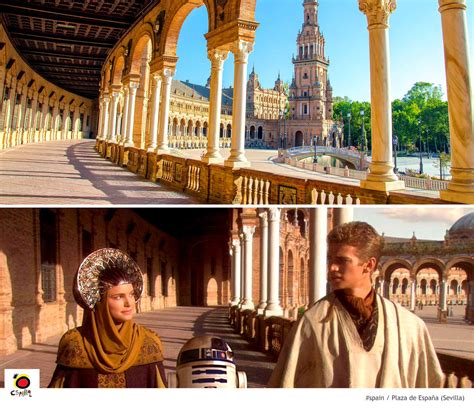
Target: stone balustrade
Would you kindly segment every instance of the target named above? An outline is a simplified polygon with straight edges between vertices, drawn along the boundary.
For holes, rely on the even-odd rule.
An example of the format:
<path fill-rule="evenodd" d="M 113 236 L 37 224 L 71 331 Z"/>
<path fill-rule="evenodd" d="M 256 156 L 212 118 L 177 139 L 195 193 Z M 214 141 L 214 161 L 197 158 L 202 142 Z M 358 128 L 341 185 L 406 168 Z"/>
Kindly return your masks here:
<path fill-rule="evenodd" d="M 229 309 L 229 316 L 230 322 L 234 329 L 258 347 L 259 351 L 271 353 L 277 358 L 296 320 L 275 316 L 266 318 L 250 310 L 240 311 L 236 305 Z M 474 361 L 470 359 L 437 352 L 438 357 L 444 374 L 446 375 L 444 388 L 472 388 L 474 385 Z"/>
<path fill-rule="evenodd" d="M 448 204 L 439 199 L 419 192 L 399 191 L 386 192 L 359 187 L 357 182 L 349 180 L 321 180 L 307 179 L 304 174 L 296 176 L 277 174 L 245 167 L 231 168 L 218 163 L 206 163 L 199 160 L 182 157 L 170 152 L 159 154 L 113 142 L 98 140 L 95 149 L 104 157 L 121 166 L 126 166 L 128 170 L 152 181 L 162 183 L 178 191 L 187 192 L 203 203 L 257 205 L 281 204 L 288 205 L 315 204 L 339 205 L 381 204 Z"/>

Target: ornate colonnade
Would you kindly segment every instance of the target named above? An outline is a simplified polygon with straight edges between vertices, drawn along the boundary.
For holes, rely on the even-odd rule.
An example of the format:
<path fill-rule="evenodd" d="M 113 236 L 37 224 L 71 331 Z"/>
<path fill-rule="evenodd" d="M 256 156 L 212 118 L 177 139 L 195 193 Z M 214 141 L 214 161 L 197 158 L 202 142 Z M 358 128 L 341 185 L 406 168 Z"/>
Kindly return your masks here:
<path fill-rule="evenodd" d="M 80 139 L 84 136 L 88 136 L 93 123 L 91 115 L 92 101 L 66 91 L 45 80 L 30 67 L 15 50 L 8 37 L 3 26 L 0 26 L 0 94 L 1 98 L 0 105 L 0 149 L 10 148 L 18 145 L 48 141 L 72 139 Z"/>
<path fill-rule="evenodd" d="M 441 192 L 441 199 L 448 201 L 467 203 L 474 203 L 474 139 L 473 88 L 471 77 L 466 13 L 467 7 L 467 0 L 438 0 L 442 24 L 448 94 L 450 125 L 450 135 L 452 155 L 452 178 L 447 190 Z M 392 123 L 390 81 L 389 26 L 389 16 L 396 8 L 396 0 L 359 0 L 359 8 L 367 16 L 368 24 L 370 48 L 372 124 L 372 162 L 367 180 L 361 183 L 361 187 L 378 190 L 397 190 L 403 187 L 403 183 L 399 181 L 393 171 L 394 167 L 392 159 Z"/>
<path fill-rule="evenodd" d="M 241 216 L 239 229 L 232 232 L 232 238 L 229 244 L 231 257 L 232 276 L 231 287 L 231 306 L 237 306 L 242 310 L 249 309 L 256 309 L 259 314 L 267 317 L 283 315 L 284 309 L 280 301 L 282 297 L 280 282 L 282 278 L 281 263 L 281 224 L 283 211 L 279 208 L 274 207 L 267 209 L 261 209 L 258 214 L 259 222 L 253 217 L 247 217 L 244 212 Z M 326 276 L 327 252 L 326 238 L 328 233 L 328 208 L 319 207 L 308 209 L 309 215 L 309 257 L 307 281 L 308 293 L 307 305 L 311 304 L 324 296 L 327 290 Z M 348 207 L 333 209 L 332 222 L 333 226 L 352 221 L 353 210 Z M 252 262 L 254 255 L 253 246 L 254 242 L 253 237 L 257 227 L 259 228 L 259 277 L 254 277 L 255 267 Z M 254 281 L 258 281 L 259 285 L 258 301 L 253 298 Z"/>
<path fill-rule="evenodd" d="M 225 161 L 225 165 L 231 167 L 243 167 L 250 166 L 244 151 L 245 134 L 246 90 L 248 57 L 253 49 L 255 31 L 258 25 L 254 20 L 255 0 L 239 1 L 235 0 L 219 1 L 163 1 L 145 16 L 117 45 L 107 60 L 103 70 L 100 101 L 99 140 L 120 144 L 124 149 L 136 147 L 152 152 L 167 153 L 170 148 L 170 106 L 172 82 L 177 62 L 176 49 L 180 29 L 186 17 L 194 8 L 205 5 L 209 16 L 209 31 L 207 35 L 208 57 L 211 63 L 210 90 L 207 137 L 207 151 L 202 159 L 207 163 L 224 163 L 219 149 L 222 145 L 219 135 L 231 133 L 231 154 Z M 223 65 L 230 52 L 234 55 L 234 89 L 231 127 L 227 126 L 221 131 Z M 122 119 L 118 120 L 118 106 L 122 107 Z M 179 146 L 178 141 L 172 141 L 172 146 Z"/>

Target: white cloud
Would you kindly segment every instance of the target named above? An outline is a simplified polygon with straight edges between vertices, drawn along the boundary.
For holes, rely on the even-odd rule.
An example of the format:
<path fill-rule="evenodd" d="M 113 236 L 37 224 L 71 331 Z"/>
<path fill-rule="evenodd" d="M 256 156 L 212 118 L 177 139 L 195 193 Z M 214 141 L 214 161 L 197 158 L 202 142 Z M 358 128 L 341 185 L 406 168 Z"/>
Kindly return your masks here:
<path fill-rule="evenodd" d="M 462 217 L 470 212 L 474 212 L 474 208 L 469 208 L 456 206 L 444 207 L 445 206 L 437 207 L 410 207 L 393 206 L 381 209 L 379 214 L 390 219 L 414 223 L 423 222 L 432 222 L 438 224 L 443 223 L 450 226 Z"/>

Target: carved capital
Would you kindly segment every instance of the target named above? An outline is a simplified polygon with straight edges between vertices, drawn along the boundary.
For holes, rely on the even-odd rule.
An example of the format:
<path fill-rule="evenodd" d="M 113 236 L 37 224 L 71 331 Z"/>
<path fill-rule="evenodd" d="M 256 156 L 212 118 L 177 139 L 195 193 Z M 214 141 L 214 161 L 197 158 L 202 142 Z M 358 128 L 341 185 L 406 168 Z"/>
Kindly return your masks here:
<path fill-rule="evenodd" d="M 269 220 L 270 222 L 279 221 L 280 219 L 280 215 L 281 211 L 279 208 L 271 207 L 268 211 Z"/>
<path fill-rule="evenodd" d="M 464 11 L 467 9 L 466 0 L 439 0 L 439 9 L 440 13 L 442 13 L 448 10 L 454 9 L 458 9 L 459 10 Z"/>
<path fill-rule="evenodd" d="M 246 41 L 242 40 L 239 40 L 232 44 L 231 50 L 234 55 L 235 62 L 240 63 L 247 63 L 249 54 L 253 51 L 253 43 L 251 42 Z"/>
<path fill-rule="evenodd" d="M 162 71 L 162 76 L 163 80 L 167 85 L 171 85 L 172 79 L 174 75 L 174 70 L 173 70 L 170 68 L 164 68 Z"/>
<path fill-rule="evenodd" d="M 240 240 L 238 239 L 233 239 L 232 241 L 232 245 L 234 249 L 240 248 Z"/>
<path fill-rule="evenodd" d="M 367 17 L 369 28 L 369 30 L 373 28 L 387 28 L 390 15 L 397 7 L 396 0 L 359 0 L 359 8 Z"/>
<path fill-rule="evenodd" d="M 251 241 L 255 232 L 256 228 L 255 226 L 245 225 L 242 227 L 244 239 L 246 241 Z"/>
<path fill-rule="evenodd" d="M 161 86 L 162 79 L 162 75 L 159 73 L 157 72 L 152 74 L 153 82 L 153 86 L 156 88 L 160 86 Z"/>
<path fill-rule="evenodd" d="M 268 215 L 267 211 L 260 211 L 258 215 L 261 220 L 260 223 L 261 227 L 267 227 L 268 225 Z"/>
<path fill-rule="evenodd" d="M 226 60 L 228 56 L 228 51 L 226 50 L 218 49 L 208 50 L 208 57 L 211 62 L 212 69 L 222 69 L 224 61 Z"/>

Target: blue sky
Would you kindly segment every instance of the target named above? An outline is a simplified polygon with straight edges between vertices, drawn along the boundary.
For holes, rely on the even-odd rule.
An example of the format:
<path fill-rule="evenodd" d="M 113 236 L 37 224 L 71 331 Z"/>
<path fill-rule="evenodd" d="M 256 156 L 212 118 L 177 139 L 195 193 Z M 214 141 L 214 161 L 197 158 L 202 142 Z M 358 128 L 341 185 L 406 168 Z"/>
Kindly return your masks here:
<path fill-rule="evenodd" d="M 455 222 L 465 215 L 474 211 L 474 207 L 458 206 L 434 206 L 430 207 L 424 206 L 389 206 L 385 207 L 375 206 L 361 206 L 354 209 L 354 220 L 364 221 L 370 223 L 380 234 L 383 233 L 387 236 L 406 238 L 411 238 L 415 231 L 417 239 L 443 240 L 446 230 L 450 229 Z"/>
<path fill-rule="evenodd" d="M 438 10 L 438 0 L 397 0 L 398 7 L 390 19 L 390 35 L 392 82 L 392 99 L 402 98 L 416 81 L 425 81 L 440 85 L 446 93 L 444 59 L 440 14 Z M 358 10 L 358 0 L 320 0 L 319 25 L 326 39 L 326 53 L 331 62 L 329 73 L 335 96 L 348 96 L 351 100 L 368 101 L 370 96 L 369 52 L 367 22 L 365 15 Z M 302 25 L 303 17 L 302 0 L 257 0 L 256 20 L 260 23 L 257 33 L 254 51 L 249 58 L 249 72 L 254 64 L 263 87 L 272 87 L 280 71 L 283 80 L 290 82 L 293 74 L 292 56 L 296 51 L 296 36 Z M 207 58 L 206 42 L 203 36 L 208 31 L 207 12 L 204 6 L 190 13 L 181 30 L 178 46 L 178 62 L 176 78 L 197 83 L 205 83 L 210 73 L 210 64 Z M 224 86 L 233 85 L 233 59 L 230 53 L 224 69 Z M 474 0 L 468 0 L 468 28 L 472 39 L 474 19 Z M 471 60 L 474 55 L 472 41 L 470 46 Z"/>

